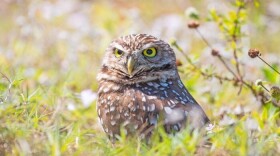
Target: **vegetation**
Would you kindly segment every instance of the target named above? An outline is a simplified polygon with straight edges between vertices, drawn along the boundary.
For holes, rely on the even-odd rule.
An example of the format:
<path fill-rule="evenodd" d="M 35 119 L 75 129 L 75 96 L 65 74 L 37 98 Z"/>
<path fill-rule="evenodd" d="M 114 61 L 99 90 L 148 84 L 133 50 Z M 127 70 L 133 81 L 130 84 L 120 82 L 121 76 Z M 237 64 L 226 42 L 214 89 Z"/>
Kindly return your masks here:
<path fill-rule="evenodd" d="M 248 0 L 212 1 L 151 1 L 147 0 L 139 1 L 85 1 L 71 0 L 66 2 L 61 0 L 45 1 L 28 0 L 25 2 L 12 0 L 1 2 L 0 9 L 0 155 L 280 155 L 280 88 L 279 38 L 280 32 L 279 13 L 275 10 L 280 4 L 277 0 L 259 1 Z M 110 143 L 98 123 L 95 104 L 97 87 L 96 75 L 100 66 L 104 50 L 113 38 L 130 33 L 148 33 L 159 37 L 170 42 L 176 53 L 178 60 L 178 68 L 185 85 L 201 105 L 213 123 L 201 131 L 191 131 L 187 129 L 175 135 L 166 135 L 160 127 L 155 134 L 148 144 L 136 138 L 126 138 L 123 134 L 115 144 Z"/>

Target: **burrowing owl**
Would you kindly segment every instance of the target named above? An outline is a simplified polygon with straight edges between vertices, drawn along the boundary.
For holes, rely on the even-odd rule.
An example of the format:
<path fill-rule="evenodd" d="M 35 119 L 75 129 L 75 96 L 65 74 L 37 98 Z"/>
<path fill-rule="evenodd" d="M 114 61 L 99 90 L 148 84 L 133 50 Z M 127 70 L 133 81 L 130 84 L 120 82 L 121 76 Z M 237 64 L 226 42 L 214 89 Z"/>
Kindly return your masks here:
<path fill-rule="evenodd" d="M 200 127 L 207 123 L 209 120 L 202 109 L 186 89 L 181 81 L 177 71 L 175 54 L 169 45 L 164 41 L 150 35 L 144 34 L 134 34 L 121 37 L 113 41 L 107 49 L 105 55 L 100 73 L 98 75 L 99 86 L 97 108 L 99 118 L 103 128 L 110 138 L 114 138 L 120 134 L 120 130 L 123 126 L 124 131 L 129 135 L 138 134 L 147 138 L 152 132 L 155 125 L 163 125 L 167 133 L 179 131 L 186 126 Z"/>

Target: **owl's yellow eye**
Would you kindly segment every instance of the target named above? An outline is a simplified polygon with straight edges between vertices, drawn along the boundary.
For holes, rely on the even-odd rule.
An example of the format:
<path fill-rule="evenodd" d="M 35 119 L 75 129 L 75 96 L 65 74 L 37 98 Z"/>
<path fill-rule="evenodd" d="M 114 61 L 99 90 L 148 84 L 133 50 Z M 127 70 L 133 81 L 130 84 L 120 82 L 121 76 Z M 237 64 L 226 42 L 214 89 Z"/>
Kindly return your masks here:
<path fill-rule="evenodd" d="M 115 56 L 118 58 L 122 56 L 124 52 L 122 50 L 116 49 L 114 51 Z"/>
<path fill-rule="evenodd" d="M 151 58 L 156 56 L 157 52 L 156 48 L 147 48 L 149 49 L 145 49 L 143 52 L 143 55 L 147 57 Z"/>

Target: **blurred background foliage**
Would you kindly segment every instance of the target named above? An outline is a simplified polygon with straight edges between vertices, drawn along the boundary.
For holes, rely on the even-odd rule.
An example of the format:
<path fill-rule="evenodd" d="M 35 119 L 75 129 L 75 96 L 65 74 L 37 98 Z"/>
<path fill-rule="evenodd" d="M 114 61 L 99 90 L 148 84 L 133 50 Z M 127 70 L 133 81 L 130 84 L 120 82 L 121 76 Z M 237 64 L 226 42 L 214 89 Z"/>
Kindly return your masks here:
<path fill-rule="evenodd" d="M 211 54 L 211 49 L 204 43 L 196 32 L 188 28 L 187 24 L 190 20 L 189 11 L 193 9 L 199 11 L 200 31 L 212 46 L 218 49 L 221 55 L 229 62 L 234 62 L 226 37 L 213 18 L 215 13 L 223 15 L 233 15 L 236 9 L 234 0 L 225 1 L 221 0 L 199 0 L 193 1 L 187 0 L 144 0 L 140 1 L 110 0 L 106 1 L 96 0 L 48 0 L 44 1 L 30 0 L 3 0 L 0 4 L 0 69 L 2 77 L 0 81 L 0 155 L 65 155 L 69 154 L 84 155 L 101 154 L 110 155 L 161 154 L 194 154 L 201 138 L 198 134 L 193 136 L 186 131 L 174 138 L 167 136 L 163 142 L 158 142 L 157 146 L 149 147 L 134 140 L 130 141 L 121 140 L 119 144 L 114 146 L 109 144 L 98 123 L 96 116 L 95 103 L 97 87 L 96 75 L 100 67 L 104 52 L 111 40 L 117 37 L 133 33 L 147 33 L 158 37 L 168 42 L 175 39 L 187 55 L 203 70 L 214 71 L 224 76 L 232 76 Z M 199 73 L 192 70 L 182 54 L 175 49 L 176 54 L 183 64 L 179 69 L 183 81 L 214 123 L 219 126 L 231 126 L 235 124 L 232 129 L 228 127 L 217 128 L 218 133 L 208 136 L 212 143 L 211 148 L 203 150 L 214 155 L 243 155 L 266 154 L 273 155 L 280 152 L 279 127 L 279 108 L 270 104 L 264 105 L 252 95 L 245 87 L 238 96 L 239 88 L 234 86 L 231 82 L 221 82 L 214 78 L 205 78 Z M 258 79 L 268 80 L 267 85 L 280 85 L 279 77 L 261 62 L 250 58 L 247 53 L 250 47 L 256 47 L 262 51 L 262 56 L 276 67 L 280 67 L 280 48 L 279 44 L 280 26 L 280 2 L 276 0 L 267 0 L 248 4 L 245 9 L 244 22 L 240 29 L 239 54 L 240 64 L 246 64 L 242 70 L 245 79 L 253 82 Z M 225 139 L 233 135 L 234 139 Z"/>

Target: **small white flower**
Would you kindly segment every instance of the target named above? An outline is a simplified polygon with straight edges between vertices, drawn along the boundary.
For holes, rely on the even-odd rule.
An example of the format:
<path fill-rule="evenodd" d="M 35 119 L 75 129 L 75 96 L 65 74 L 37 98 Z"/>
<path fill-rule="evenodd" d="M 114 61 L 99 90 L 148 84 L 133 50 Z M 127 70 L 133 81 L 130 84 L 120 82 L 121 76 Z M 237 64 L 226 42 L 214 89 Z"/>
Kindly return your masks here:
<path fill-rule="evenodd" d="M 188 17 L 197 19 L 198 17 L 199 19 L 199 13 L 196 8 L 192 7 L 190 7 L 185 10 L 185 15 Z"/>
<path fill-rule="evenodd" d="M 85 107 L 89 107 L 92 102 L 97 98 L 97 94 L 91 90 L 89 89 L 85 90 L 84 90 L 80 93 L 81 99 L 82 102 Z"/>
<path fill-rule="evenodd" d="M 67 106 L 67 109 L 71 111 L 72 111 L 76 109 L 75 105 L 73 103 L 69 103 Z"/>
<path fill-rule="evenodd" d="M 261 83 L 263 83 L 261 79 L 257 79 L 255 82 L 255 85 L 259 86 L 263 84 Z"/>
<path fill-rule="evenodd" d="M 208 124 L 205 128 L 207 132 L 208 133 L 212 133 L 215 126 L 215 122 L 214 124 L 210 123 L 211 124 Z"/>

